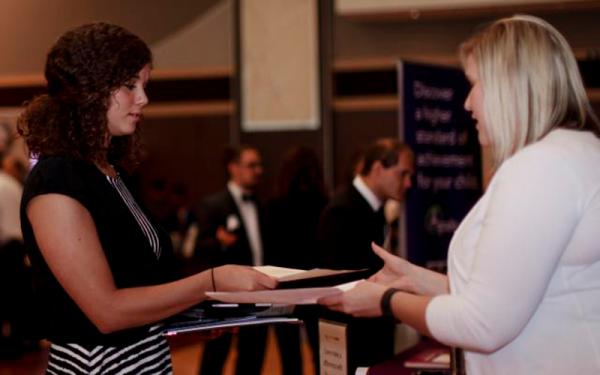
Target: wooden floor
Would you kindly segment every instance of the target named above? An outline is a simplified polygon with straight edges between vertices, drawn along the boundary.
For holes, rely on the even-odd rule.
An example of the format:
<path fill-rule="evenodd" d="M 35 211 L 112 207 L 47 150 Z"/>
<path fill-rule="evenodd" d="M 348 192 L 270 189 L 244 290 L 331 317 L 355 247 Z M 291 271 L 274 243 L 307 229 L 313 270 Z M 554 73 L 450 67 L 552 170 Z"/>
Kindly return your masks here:
<path fill-rule="evenodd" d="M 198 374 L 198 368 L 203 347 L 203 340 L 206 338 L 190 335 L 182 335 L 169 339 L 172 353 L 174 373 L 176 375 L 194 375 Z M 0 360 L 0 375 L 28 375 L 43 374 L 47 357 L 47 345 L 43 345 L 39 351 L 28 353 L 16 360 Z M 263 366 L 262 374 L 269 375 L 273 375 L 282 374 L 281 363 L 274 333 L 270 330 L 267 343 L 267 349 Z M 310 348 L 304 335 L 302 343 L 302 351 L 304 375 L 310 375 L 314 374 L 314 367 L 312 363 L 312 356 Z M 223 371 L 223 375 L 233 375 L 236 355 L 236 350 L 231 350 Z"/>

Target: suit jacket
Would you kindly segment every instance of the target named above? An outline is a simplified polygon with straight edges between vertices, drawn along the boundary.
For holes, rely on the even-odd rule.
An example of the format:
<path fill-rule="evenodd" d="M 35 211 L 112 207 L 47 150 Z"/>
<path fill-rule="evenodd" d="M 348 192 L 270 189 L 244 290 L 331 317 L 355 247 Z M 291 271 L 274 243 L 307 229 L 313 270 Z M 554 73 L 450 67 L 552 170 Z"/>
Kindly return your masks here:
<path fill-rule="evenodd" d="M 383 266 L 381 259 L 375 255 L 371 249 L 371 242 L 375 242 L 380 245 L 383 243 L 384 237 L 385 220 L 382 210 L 375 213 L 370 205 L 354 186 L 352 185 L 335 195 L 324 211 L 321 217 L 318 233 L 320 252 L 320 262 L 322 267 L 337 269 L 351 269 L 370 268 L 375 272 Z"/>
<path fill-rule="evenodd" d="M 198 217 L 199 233 L 196 245 L 195 255 L 206 268 L 213 267 L 225 264 L 230 264 L 253 265 L 252 253 L 246 229 L 237 205 L 233 197 L 227 188 L 226 189 L 208 197 L 201 203 L 198 209 Z M 237 236 L 237 241 L 229 247 L 222 247 L 216 236 L 216 232 L 220 225 Z M 256 203 L 261 237 L 264 238 L 264 228 L 260 204 Z M 263 240 L 263 254 L 265 249 L 265 245 Z"/>
<path fill-rule="evenodd" d="M 375 212 L 369 204 L 354 186 L 349 187 L 335 195 L 322 214 L 318 234 L 322 267 L 337 269 L 351 269 L 370 268 L 373 274 L 383 266 L 383 261 L 375 255 L 371 248 L 371 241 L 381 245 L 384 239 L 385 218 L 382 210 Z M 319 315 L 323 319 L 345 323 L 348 328 L 348 373 L 354 373 L 357 366 L 371 366 L 387 359 L 393 355 L 394 331 L 394 323 L 392 319 L 386 318 L 357 318 L 323 309 Z"/>
<path fill-rule="evenodd" d="M 266 207 L 266 218 L 268 230 L 269 256 L 266 260 L 266 264 L 291 268 L 310 269 L 318 266 L 318 253 L 317 230 L 321 214 L 327 202 L 327 198 L 322 194 L 314 192 L 301 192 L 270 200 Z"/>

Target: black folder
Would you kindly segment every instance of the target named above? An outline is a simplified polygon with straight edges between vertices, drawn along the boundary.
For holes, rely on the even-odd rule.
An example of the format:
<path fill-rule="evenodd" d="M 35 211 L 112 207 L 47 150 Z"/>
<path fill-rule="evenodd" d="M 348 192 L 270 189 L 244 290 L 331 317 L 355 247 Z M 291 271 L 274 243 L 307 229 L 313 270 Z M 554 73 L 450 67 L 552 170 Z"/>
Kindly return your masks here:
<path fill-rule="evenodd" d="M 279 283 L 278 283 L 277 289 L 309 288 L 318 287 L 325 287 L 334 286 L 366 278 L 373 274 L 373 271 L 369 269 L 349 270 L 336 270 L 315 268 L 313 269 L 278 278 Z"/>
<path fill-rule="evenodd" d="M 282 306 L 267 304 L 226 304 L 214 301 L 206 301 L 167 320 L 163 328 L 163 334 L 169 336 L 176 335 L 182 333 L 202 331 L 216 329 L 253 325 L 286 323 L 300 323 L 299 319 L 292 316 L 293 306 Z"/>

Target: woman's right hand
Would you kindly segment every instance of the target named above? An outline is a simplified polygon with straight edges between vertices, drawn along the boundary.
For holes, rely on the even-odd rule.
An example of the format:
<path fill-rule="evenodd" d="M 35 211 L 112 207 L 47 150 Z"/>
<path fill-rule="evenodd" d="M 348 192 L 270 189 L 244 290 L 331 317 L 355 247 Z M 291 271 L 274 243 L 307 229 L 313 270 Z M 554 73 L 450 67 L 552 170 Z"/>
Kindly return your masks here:
<path fill-rule="evenodd" d="M 404 259 L 394 255 L 372 242 L 372 249 L 384 262 L 383 268 L 375 274 L 370 277 L 369 281 L 397 288 L 410 293 L 421 295 L 427 295 L 431 296 L 435 295 L 448 293 L 448 286 L 447 277 L 442 274 L 417 266 L 409 262 Z"/>
<path fill-rule="evenodd" d="M 235 265 L 223 265 L 225 266 L 216 267 L 212 270 L 212 274 L 215 290 L 220 292 L 223 291 L 252 291 L 257 290 L 272 289 L 276 287 L 278 283 L 276 279 L 258 271 L 249 266 Z"/>

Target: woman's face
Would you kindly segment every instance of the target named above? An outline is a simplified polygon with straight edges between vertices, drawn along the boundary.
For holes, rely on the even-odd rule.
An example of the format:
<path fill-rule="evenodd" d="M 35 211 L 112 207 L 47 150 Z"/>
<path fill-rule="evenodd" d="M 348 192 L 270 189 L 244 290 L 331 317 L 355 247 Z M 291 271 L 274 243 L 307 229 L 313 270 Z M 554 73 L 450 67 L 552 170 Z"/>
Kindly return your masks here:
<path fill-rule="evenodd" d="M 466 61 L 465 68 L 465 74 L 471 85 L 470 91 L 465 101 L 464 106 L 467 111 L 471 112 L 471 117 L 475 120 L 478 133 L 478 137 L 479 143 L 483 146 L 488 146 L 490 143 L 486 128 L 483 100 L 483 88 L 480 79 L 476 63 L 472 55 L 469 55 Z"/>
<path fill-rule="evenodd" d="M 113 92 L 110 97 L 109 106 L 107 113 L 107 122 L 108 132 L 110 136 L 121 136 L 133 134 L 135 132 L 137 124 L 141 120 L 142 108 L 149 102 L 145 92 L 145 88 L 150 76 L 150 65 L 145 65 L 136 76 Z"/>

